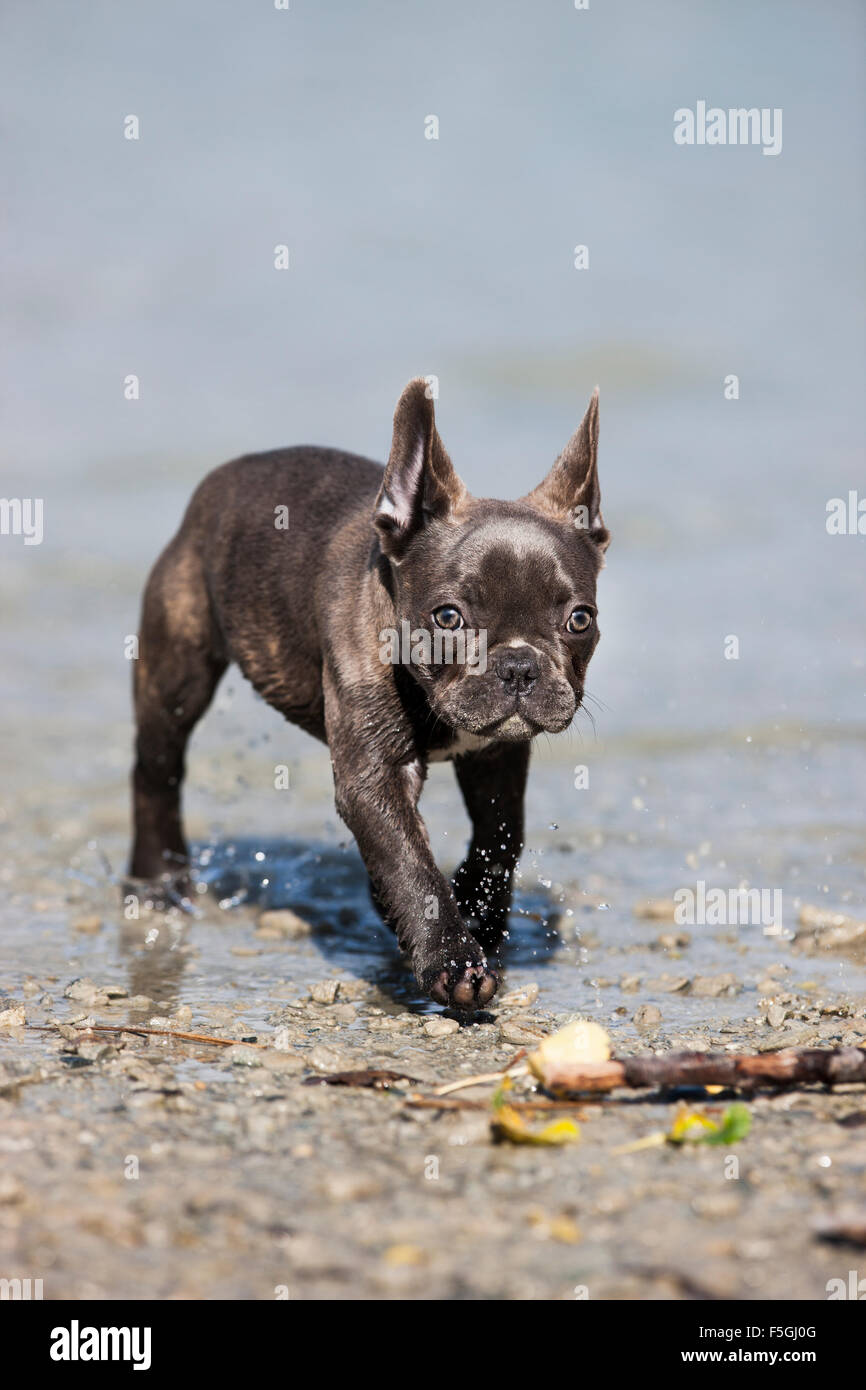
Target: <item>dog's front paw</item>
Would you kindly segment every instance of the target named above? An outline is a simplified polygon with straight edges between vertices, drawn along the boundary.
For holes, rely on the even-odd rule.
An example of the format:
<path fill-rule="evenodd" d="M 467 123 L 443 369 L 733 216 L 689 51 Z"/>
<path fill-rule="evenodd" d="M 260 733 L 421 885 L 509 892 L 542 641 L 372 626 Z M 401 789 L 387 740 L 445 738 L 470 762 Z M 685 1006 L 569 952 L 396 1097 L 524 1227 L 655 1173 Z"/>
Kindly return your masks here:
<path fill-rule="evenodd" d="M 451 960 L 436 972 L 428 972 L 424 983 L 428 993 L 438 1003 L 463 1011 L 482 1009 L 493 997 L 499 987 L 500 979 L 498 972 L 490 967 L 482 956 L 479 960 Z"/>

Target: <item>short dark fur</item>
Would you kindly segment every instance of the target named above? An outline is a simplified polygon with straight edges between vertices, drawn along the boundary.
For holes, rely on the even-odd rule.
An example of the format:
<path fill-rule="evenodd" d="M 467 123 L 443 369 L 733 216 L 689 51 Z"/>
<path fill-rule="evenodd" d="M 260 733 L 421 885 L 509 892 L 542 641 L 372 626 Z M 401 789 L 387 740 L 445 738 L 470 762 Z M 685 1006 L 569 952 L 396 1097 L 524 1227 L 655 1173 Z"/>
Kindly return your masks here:
<path fill-rule="evenodd" d="M 467 1009 L 487 1003 L 499 984 L 489 960 L 506 928 L 513 873 L 523 842 L 523 801 L 532 735 L 566 729 L 582 699 L 586 669 L 599 636 L 595 613 L 595 582 L 609 538 L 600 513 L 597 473 L 598 393 L 578 429 L 542 484 L 518 503 L 471 499 L 442 447 L 424 380 L 410 382 L 397 405 L 388 467 L 335 450 L 304 446 L 241 458 L 214 470 L 196 490 L 178 533 L 154 567 L 145 592 L 135 675 L 137 758 L 133 776 L 135 832 L 130 874 L 149 881 L 183 876 L 188 857 L 179 814 L 186 743 L 228 664 L 234 660 L 259 693 L 289 720 L 330 745 L 338 812 L 356 837 L 381 917 L 392 925 L 422 988 L 440 1002 Z M 472 842 L 451 886 L 436 868 L 417 805 L 430 757 L 450 755 L 472 824 Z M 457 604 L 469 629 L 487 630 L 487 671 L 454 664 L 384 664 L 380 656 L 383 629 L 434 629 L 433 609 Z M 594 620 L 586 632 L 572 634 L 564 624 L 575 605 L 589 608 Z M 275 508 L 289 507 L 289 530 L 275 526 Z"/>

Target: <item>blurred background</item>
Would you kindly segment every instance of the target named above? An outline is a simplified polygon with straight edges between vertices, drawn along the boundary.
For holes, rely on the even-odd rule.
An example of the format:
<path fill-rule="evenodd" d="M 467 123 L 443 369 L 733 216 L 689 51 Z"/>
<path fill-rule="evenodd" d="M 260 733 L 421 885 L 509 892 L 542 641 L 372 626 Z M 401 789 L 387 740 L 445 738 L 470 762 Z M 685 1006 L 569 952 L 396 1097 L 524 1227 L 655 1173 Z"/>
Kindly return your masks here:
<path fill-rule="evenodd" d="M 5 879 L 15 893 L 48 872 L 95 866 L 94 843 L 117 871 L 127 854 L 126 783 L 131 741 L 125 636 L 136 631 L 141 585 L 203 473 L 234 454 L 304 442 L 338 445 L 384 459 L 395 398 L 413 374 L 439 377 L 438 426 L 471 491 L 514 498 L 541 478 L 600 384 L 602 503 L 613 541 L 599 586 L 602 642 L 589 675 L 597 734 L 582 715 L 573 734 L 540 750 L 529 810 L 532 835 L 567 834 L 570 874 L 614 904 L 693 880 L 750 881 L 844 906 L 865 904 L 863 836 L 866 538 L 826 534 L 826 501 L 866 487 L 863 463 L 864 13 L 857 3 L 595 3 L 580 12 L 567 0 L 292 2 L 288 12 L 239 0 L 93 0 L 85 6 L 5 0 L 2 47 L 4 339 L 2 495 L 44 498 L 44 543 L 1 537 Z M 327 755 L 257 702 L 233 674 L 193 744 L 188 805 L 195 834 L 298 833 L 345 839 L 331 808 Z M 672 113 L 697 103 L 783 109 L 783 150 L 773 159 L 756 147 L 677 147 Z M 438 768 L 427 795 L 437 845 L 444 846 L 457 792 Z M 275 804 L 273 763 L 293 763 L 293 793 Z M 573 789 L 575 763 L 590 765 L 590 791 Z M 277 244 L 289 246 L 290 269 L 273 269 Z M 124 399 L 127 375 L 140 377 L 140 400 Z M 124 139 L 126 116 L 139 117 L 140 140 Z M 575 245 L 589 247 L 589 269 L 574 269 Z M 727 375 L 739 376 L 739 400 L 724 399 Z M 739 637 L 739 660 L 724 659 L 727 636 Z M 426 116 L 439 117 L 439 140 L 425 139 Z"/>

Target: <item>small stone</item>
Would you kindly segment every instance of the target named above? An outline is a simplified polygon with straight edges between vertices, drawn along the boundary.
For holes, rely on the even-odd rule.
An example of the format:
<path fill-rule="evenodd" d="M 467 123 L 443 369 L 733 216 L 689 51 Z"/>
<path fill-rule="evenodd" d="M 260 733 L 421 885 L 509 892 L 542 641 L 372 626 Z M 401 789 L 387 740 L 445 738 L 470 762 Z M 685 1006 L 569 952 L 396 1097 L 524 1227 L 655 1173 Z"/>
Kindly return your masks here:
<path fill-rule="evenodd" d="M 767 1022 L 771 1028 L 776 1029 L 780 1028 L 784 1022 L 787 1015 L 787 1010 L 781 1004 L 771 1004 L 767 1010 L 766 1016 Z"/>
<path fill-rule="evenodd" d="M 267 939 L 299 939 L 310 935 L 313 929 L 310 923 L 289 909 L 274 909 L 263 912 L 257 920 L 256 934 Z"/>
<path fill-rule="evenodd" d="M 819 1041 L 819 1034 L 814 1028 L 806 1027 L 784 1027 L 780 1030 L 775 1031 L 757 1043 L 757 1052 L 762 1053 L 793 1047 L 810 1046 Z"/>
<path fill-rule="evenodd" d="M 508 992 L 497 1001 L 498 1005 L 503 1008 L 522 1007 L 531 1007 L 539 997 L 539 987 L 537 983 L 531 982 L 525 985 Z"/>
<path fill-rule="evenodd" d="M 741 992 L 742 986 L 733 974 L 724 974 L 710 977 L 696 976 L 692 981 L 691 991 L 694 995 L 706 997 L 718 997 L 722 995 L 732 996 Z"/>
<path fill-rule="evenodd" d="M 258 1064 L 270 1072 L 282 1075 L 298 1075 L 305 1070 L 305 1064 L 302 1058 L 285 1051 L 269 1050 L 261 1050 L 258 1054 L 259 1060 Z"/>
<path fill-rule="evenodd" d="M 78 1056 L 92 1062 L 104 1060 L 117 1054 L 117 1049 L 108 1043 L 100 1041 L 86 1041 L 78 1044 L 77 1051 Z"/>
<path fill-rule="evenodd" d="M 77 932 L 84 934 L 96 934 L 102 930 L 103 926 L 103 920 L 97 914 L 89 914 L 77 918 L 72 924 L 72 928 Z"/>
<path fill-rule="evenodd" d="M 641 984 L 643 978 L 639 975 L 625 975 L 620 978 L 619 985 L 621 992 L 629 994 L 635 993 L 639 991 Z"/>
<path fill-rule="evenodd" d="M 309 1064 L 316 1070 L 326 1073 L 331 1073 L 350 1070 L 357 1066 L 357 1062 L 347 1058 L 346 1054 L 323 1044 L 317 1044 L 308 1055 Z"/>
<path fill-rule="evenodd" d="M 17 1179 L 10 1174 L 0 1174 L 0 1205 L 11 1205 L 24 1201 L 26 1194 L 25 1189 Z"/>
<path fill-rule="evenodd" d="M 108 993 L 96 985 L 93 981 L 85 976 L 72 981 L 65 989 L 64 994 L 66 998 L 83 1004 L 88 1007 L 93 1007 L 107 1004 L 109 1000 Z"/>
<path fill-rule="evenodd" d="M 519 1016 L 513 1019 L 500 1022 L 499 1027 L 499 1040 L 520 1047 L 528 1046 L 536 1047 L 543 1038 L 547 1036 L 546 1030 L 534 1020 L 527 1020 Z"/>
<path fill-rule="evenodd" d="M 351 1171 L 330 1173 L 324 1177 L 322 1185 L 327 1197 L 336 1202 L 353 1202 L 366 1199 L 380 1195 L 382 1191 L 382 1183 L 375 1178 Z"/>
<path fill-rule="evenodd" d="M 662 1012 L 655 1004 L 643 1004 L 637 1008 L 632 1020 L 635 1025 L 640 1028 L 650 1028 L 655 1027 L 662 1022 Z"/>
<path fill-rule="evenodd" d="M 341 981 L 340 988 L 340 998 L 351 1001 L 359 1001 L 365 999 L 374 992 L 375 986 L 363 979 L 358 979 L 349 981 Z"/>
<path fill-rule="evenodd" d="M 687 948 L 691 943 L 692 938 L 689 932 L 677 932 L 673 933 L 667 932 L 660 934 L 657 938 L 657 943 L 662 949 L 669 950 L 679 950 Z"/>
<path fill-rule="evenodd" d="M 0 1012 L 0 1028 L 7 1029 L 24 1026 L 26 1023 L 26 1014 L 23 1006 L 14 1006 Z"/>
<path fill-rule="evenodd" d="M 435 1017 L 427 1021 L 424 1025 L 423 1030 L 426 1035 L 432 1038 L 439 1038 L 460 1032 L 460 1025 L 456 1019 L 444 1017 Z"/>
<path fill-rule="evenodd" d="M 650 987 L 658 992 L 665 993 L 679 993 L 687 991 L 690 983 L 688 977 L 672 976 L 666 975 L 650 982 Z"/>
<path fill-rule="evenodd" d="M 404 1017 L 389 1015 L 382 1015 L 377 1017 L 371 1017 L 367 1024 L 369 1032 L 403 1032 L 413 1025 Z"/>
<path fill-rule="evenodd" d="M 261 1054 L 258 1049 L 239 1043 L 224 1049 L 222 1053 L 222 1060 L 234 1066 L 256 1067 L 261 1065 Z"/>
<path fill-rule="evenodd" d="M 418 1247 L 410 1244 L 399 1244 L 390 1246 L 384 1253 L 383 1258 L 386 1265 L 392 1268 L 405 1267 L 415 1267 L 426 1264 L 428 1260 L 427 1253 Z"/>
<path fill-rule="evenodd" d="M 633 915 L 641 919 L 652 920 L 675 920 L 676 904 L 673 899 L 645 899 L 636 903 L 633 908 Z"/>
<path fill-rule="evenodd" d="M 336 979 L 327 979 L 314 984 L 310 989 L 310 995 L 314 1002 L 325 1005 L 334 1004 L 340 987 L 340 981 Z"/>
<path fill-rule="evenodd" d="M 783 992 L 784 987 L 782 982 L 776 979 L 770 977 L 766 977 L 757 982 L 757 988 L 759 995 L 766 997 L 772 997 Z"/>

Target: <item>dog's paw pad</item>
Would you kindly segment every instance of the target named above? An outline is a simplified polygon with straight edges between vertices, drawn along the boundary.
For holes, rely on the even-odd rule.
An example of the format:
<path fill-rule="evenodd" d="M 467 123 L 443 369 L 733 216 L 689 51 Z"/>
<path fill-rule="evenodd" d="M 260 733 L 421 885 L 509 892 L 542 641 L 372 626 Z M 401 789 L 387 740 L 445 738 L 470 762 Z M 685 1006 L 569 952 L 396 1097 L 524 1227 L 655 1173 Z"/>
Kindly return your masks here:
<path fill-rule="evenodd" d="M 499 974 L 484 963 L 467 963 L 464 967 L 454 966 L 442 970 L 436 978 L 429 992 L 436 1002 L 459 1010 L 468 1011 L 483 1008 L 495 994 L 499 986 Z"/>

